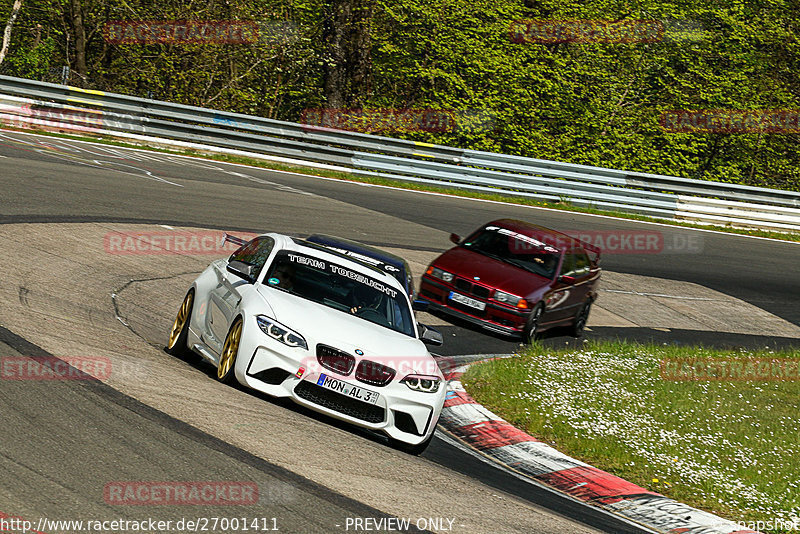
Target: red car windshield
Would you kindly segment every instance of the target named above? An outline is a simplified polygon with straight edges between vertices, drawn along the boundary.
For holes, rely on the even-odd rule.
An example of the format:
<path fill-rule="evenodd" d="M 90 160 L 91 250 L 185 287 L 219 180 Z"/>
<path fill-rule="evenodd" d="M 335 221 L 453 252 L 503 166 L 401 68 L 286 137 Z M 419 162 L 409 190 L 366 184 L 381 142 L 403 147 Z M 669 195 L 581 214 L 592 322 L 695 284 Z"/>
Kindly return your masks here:
<path fill-rule="evenodd" d="M 528 236 L 497 226 L 487 226 L 469 237 L 461 243 L 462 247 L 489 257 L 515 266 L 552 280 L 555 276 L 560 256 L 558 249 Z"/>

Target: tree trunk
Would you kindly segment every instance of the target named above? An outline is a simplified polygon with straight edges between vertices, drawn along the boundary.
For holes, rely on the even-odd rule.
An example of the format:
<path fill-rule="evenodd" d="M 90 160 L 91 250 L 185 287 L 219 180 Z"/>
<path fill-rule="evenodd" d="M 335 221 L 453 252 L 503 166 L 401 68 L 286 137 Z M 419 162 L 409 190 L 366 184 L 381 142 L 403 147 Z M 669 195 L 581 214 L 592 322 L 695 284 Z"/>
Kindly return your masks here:
<path fill-rule="evenodd" d="M 22 4 L 22 0 L 15 0 L 13 5 L 11 14 L 5 28 L 3 37 L 2 48 L 0 51 L 0 63 L 1 65 L 6 56 L 10 43 L 13 25 L 17 17 Z"/>
<path fill-rule="evenodd" d="M 324 69 L 324 94 L 327 108 L 336 108 L 360 106 L 368 90 L 371 72 L 371 23 L 376 0 L 332 0 L 327 4 L 323 30 L 323 38 L 327 45 L 326 59 Z"/>
<path fill-rule="evenodd" d="M 70 0 L 72 26 L 75 38 L 75 64 L 74 69 L 85 83 L 88 71 L 86 60 L 86 32 L 82 6 L 80 0 Z"/>

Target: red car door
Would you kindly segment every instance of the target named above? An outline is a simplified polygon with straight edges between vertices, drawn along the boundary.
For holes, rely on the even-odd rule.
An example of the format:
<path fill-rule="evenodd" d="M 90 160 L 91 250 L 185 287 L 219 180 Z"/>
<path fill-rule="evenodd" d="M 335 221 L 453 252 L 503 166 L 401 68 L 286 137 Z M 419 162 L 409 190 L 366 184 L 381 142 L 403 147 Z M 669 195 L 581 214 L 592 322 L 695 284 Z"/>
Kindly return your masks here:
<path fill-rule="evenodd" d="M 565 309 L 565 319 L 571 319 L 575 317 L 589 296 L 596 272 L 591 269 L 592 265 L 588 256 L 584 250 L 576 248 L 572 251 L 573 261 L 573 267 L 571 272 L 566 275 L 571 278 L 563 280 L 567 283 L 571 284 L 571 288 L 568 300 L 567 309 Z"/>
<path fill-rule="evenodd" d="M 574 300 L 572 295 L 573 291 L 573 286 L 565 281 L 564 276 L 568 276 L 574 269 L 574 263 L 575 259 L 571 251 L 566 251 L 563 258 L 559 273 L 553 283 L 551 291 L 545 296 L 545 314 L 543 318 L 543 322 L 548 323 L 559 322 L 563 320 L 568 316 L 570 303 Z"/>
<path fill-rule="evenodd" d="M 550 297 L 550 302 L 548 306 L 549 316 L 544 319 L 548 322 L 567 322 L 576 316 L 581 307 L 586 300 L 591 289 L 591 284 L 595 274 L 591 269 L 591 263 L 585 251 L 579 248 L 566 251 L 564 260 Z"/>

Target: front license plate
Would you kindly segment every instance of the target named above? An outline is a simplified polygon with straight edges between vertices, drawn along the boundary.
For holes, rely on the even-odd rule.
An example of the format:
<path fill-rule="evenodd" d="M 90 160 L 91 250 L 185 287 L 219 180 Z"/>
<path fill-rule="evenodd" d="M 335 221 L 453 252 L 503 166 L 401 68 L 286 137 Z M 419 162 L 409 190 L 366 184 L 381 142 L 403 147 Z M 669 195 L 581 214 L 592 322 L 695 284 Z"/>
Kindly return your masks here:
<path fill-rule="evenodd" d="M 379 393 L 365 389 L 355 385 L 336 379 L 321 373 L 317 381 L 317 385 L 364 402 L 372 404 L 376 404 L 380 396 Z"/>
<path fill-rule="evenodd" d="M 486 304 L 483 302 L 451 291 L 449 297 L 452 300 L 458 303 L 480 310 L 485 310 Z"/>

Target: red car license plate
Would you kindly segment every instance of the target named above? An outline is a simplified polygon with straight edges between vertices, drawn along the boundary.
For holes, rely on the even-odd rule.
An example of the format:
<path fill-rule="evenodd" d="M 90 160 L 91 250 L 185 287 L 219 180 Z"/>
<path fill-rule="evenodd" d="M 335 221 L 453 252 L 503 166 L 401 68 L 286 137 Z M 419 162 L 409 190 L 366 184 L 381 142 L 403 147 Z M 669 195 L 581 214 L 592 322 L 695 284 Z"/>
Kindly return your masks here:
<path fill-rule="evenodd" d="M 485 310 L 486 304 L 483 302 L 451 291 L 449 297 L 452 301 L 480 310 Z"/>

